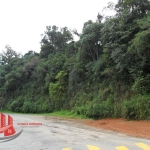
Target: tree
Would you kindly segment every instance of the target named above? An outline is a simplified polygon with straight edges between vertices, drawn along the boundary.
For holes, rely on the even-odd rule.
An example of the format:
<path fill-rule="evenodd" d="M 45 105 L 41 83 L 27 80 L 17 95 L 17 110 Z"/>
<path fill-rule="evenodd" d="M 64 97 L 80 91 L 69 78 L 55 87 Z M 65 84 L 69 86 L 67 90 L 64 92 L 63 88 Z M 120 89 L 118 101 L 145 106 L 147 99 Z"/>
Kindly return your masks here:
<path fill-rule="evenodd" d="M 68 42 L 73 40 L 73 37 L 71 33 L 68 29 L 67 27 L 61 28 L 60 32 L 58 29 L 58 27 L 54 26 L 50 27 L 52 26 L 47 26 L 46 29 L 45 34 L 42 40 L 41 41 L 41 50 L 40 54 L 41 58 L 47 58 L 49 54 L 59 52 L 59 51 L 63 51 L 65 46 L 66 46 Z"/>
<path fill-rule="evenodd" d="M 21 57 L 21 54 L 16 52 L 17 51 L 15 51 L 8 45 L 5 46 L 6 51 L 3 51 L 2 57 L 2 61 L 6 64 L 9 64 L 10 62 L 13 58 L 17 58 Z"/>
<path fill-rule="evenodd" d="M 89 22 L 84 23 L 83 32 L 80 37 L 80 41 L 82 45 L 81 49 L 83 50 L 89 59 L 90 60 L 92 61 L 97 60 L 100 55 L 101 53 L 102 55 L 101 34 L 101 30 L 103 26 L 103 24 L 99 23 L 95 22 L 97 23 L 92 23 L 92 21 L 87 21 Z"/>
<path fill-rule="evenodd" d="M 15 51 L 8 45 L 5 46 L 6 51 L 3 51 L 2 58 L 3 63 L 5 64 L 9 64 L 10 62 L 13 58 L 17 58 L 21 57 L 21 54 L 16 52 L 17 51 Z"/>

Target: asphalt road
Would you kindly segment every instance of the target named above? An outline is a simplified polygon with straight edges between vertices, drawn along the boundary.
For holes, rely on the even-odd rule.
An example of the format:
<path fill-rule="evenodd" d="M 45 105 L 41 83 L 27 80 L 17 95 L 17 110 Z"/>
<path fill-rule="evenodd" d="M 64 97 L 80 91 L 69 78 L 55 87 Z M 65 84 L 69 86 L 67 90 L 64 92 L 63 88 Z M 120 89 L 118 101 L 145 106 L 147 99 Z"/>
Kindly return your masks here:
<path fill-rule="evenodd" d="M 22 130 L 23 128 L 23 131 L 20 136 L 13 140 L 5 142 L 1 141 L 0 142 L 0 150 L 116 150 L 150 150 L 150 140 L 138 138 L 127 136 L 123 134 L 107 131 L 95 129 L 95 128 L 85 126 L 78 123 L 73 122 L 65 120 L 55 119 L 54 118 L 50 119 L 45 119 L 45 117 L 41 116 L 32 115 L 10 114 L 13 117 L 14 121 L 14 126 L 16 130 L 16 133 Z M 30 125 L 28 124 L 33 122 L 36 123 L 42 123 L 42 126 L 34 126 Z M 25 126 L 18 126 L 18 124 L 22 124 L 20 123 L 29 123 Z M 1 136 L 2 138 L 2 134 L 1 132 Z"/>

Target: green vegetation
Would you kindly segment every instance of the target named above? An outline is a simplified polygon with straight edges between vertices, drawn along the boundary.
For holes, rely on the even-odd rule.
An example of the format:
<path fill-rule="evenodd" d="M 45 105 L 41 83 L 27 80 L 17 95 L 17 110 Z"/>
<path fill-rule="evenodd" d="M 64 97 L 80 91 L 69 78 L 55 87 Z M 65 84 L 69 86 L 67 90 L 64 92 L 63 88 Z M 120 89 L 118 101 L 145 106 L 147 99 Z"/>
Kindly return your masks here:
<path fill-rule="evenodd" d="M 109 3 L 107 9 L 114 9 L 116 12 L 116 16 L 103 18 L 99 13 L 95 22 L 90 20 L 84 23 L 82 33 L 79 34 L 76 30 L 71 31 L 66 27 L 60 29 L 56 26 L 47 26 L 41 41 L 41 51 L 38 53 L 31 51 L 22 56 L 14 51 L 10 46 L 6 45 L 6 51 L 3 52 L 1 65 L 0 66 L 0 108 L 9 110 L 14 112 L 27 113 L 50 113 L 65 116 L 78 116 L 93 118 L 108 118 L 106 117 L 116 118 L 137 119 L 135 120 L 146 119 L 150 119 L 150 35 L 150 0 L 118 0 L 118 4 Z M 73 38 L 74 33 L 79 36 L 79 40 L 74 42 Z M 51 112 L 61 111 L 56 113 Z"/>
<path fill-rule="evenodd" d="M 7 110 L 1 110 L 0 112 L 5 113 L 13 113 L 14 114 L 15 113 L 16 115 L 16 112 L 14 112 Z"/>
<path fill-rule="evenodd" d="M 86 119 L 87 117 L 83 115 L 77 115 L 77 113 L 66 110 L 60 110 L 62 111 L 58 111 L 51 113 L 42 114 L 42 115 L 47 116 L 54 116 L 64 118 L 64 117 L 67 118 L 73 118 L 82 119 Z"/>
<path fill-rule="evenodd" d="M 55 111 L 51 113 L 39 113 L 41 114 L 33 113 L 25 113 L 25 114 L 29 114 L 41 116 L 48 116 L 57 117 L 64 118 L 79 119 L 88 119 L 86 116 L 82 115 L 78 115 L 76 112 L 72 111 L 65 110 L 61 110 L 59 111 Z M 14 112 L 7 110 L 1 110 L 2 113 L 15 114 L 24 114 L 24 113 L 15 112 Z"/>

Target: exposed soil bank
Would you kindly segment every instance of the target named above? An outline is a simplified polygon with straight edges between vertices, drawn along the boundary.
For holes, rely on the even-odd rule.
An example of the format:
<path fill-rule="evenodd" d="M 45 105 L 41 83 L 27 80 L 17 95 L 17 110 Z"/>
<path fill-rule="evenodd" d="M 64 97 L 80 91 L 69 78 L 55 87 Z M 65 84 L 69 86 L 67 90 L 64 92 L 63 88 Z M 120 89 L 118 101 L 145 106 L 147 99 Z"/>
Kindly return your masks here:
<path fill-rule="evenodd" d="M 147 138 L 150 139 L 150 121 L 129 121 L 122 119 L 104 119 L 100 120 L 95 120 L 89 121 L 89 120 L 82 122 L 85 124 L 89 126 L 91 126 L 102 129 L 108 130 L 115 131 L 123 133 L 137 137 Z"/>

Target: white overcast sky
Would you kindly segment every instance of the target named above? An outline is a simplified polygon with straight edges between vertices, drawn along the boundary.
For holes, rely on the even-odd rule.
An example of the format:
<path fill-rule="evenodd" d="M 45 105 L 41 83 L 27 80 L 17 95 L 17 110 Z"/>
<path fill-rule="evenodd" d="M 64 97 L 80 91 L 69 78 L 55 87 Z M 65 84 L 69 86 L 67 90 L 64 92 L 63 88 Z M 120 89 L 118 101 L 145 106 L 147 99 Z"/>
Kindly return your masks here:
<path fill-rule="evenodd" d="M 63 27 L 67 26 L 67 27 L 72 29 L 76 28 L 80 32 L 81 32 L 84 22 L 91 20 L 96 21 L 98 12 L 101 13 L 103 9 L 107 4 L 109 2 L 117 2 L 117 0 L 0 0 L 0 52 L 5 49 L 5 45 L 11 45 L 12 49 L 23 54 L 29 50 L 33 50 L 40 53 L 40 48 L 41 34 L 43 34 L 47 26 L 51 25 L 55 25 L 59 27 Z"/>

